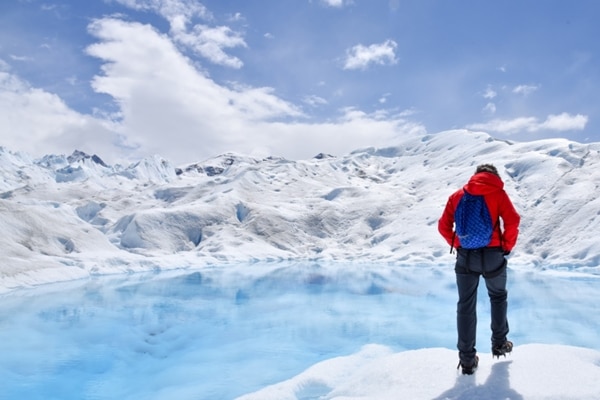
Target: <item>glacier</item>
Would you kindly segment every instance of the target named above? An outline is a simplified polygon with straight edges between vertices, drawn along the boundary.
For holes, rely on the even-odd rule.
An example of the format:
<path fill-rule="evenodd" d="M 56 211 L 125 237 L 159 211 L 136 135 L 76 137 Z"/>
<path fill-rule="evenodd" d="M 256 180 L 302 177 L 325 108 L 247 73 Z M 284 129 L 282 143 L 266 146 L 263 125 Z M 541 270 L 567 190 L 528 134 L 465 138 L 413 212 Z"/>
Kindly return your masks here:
<path fill-rule="evenodd" d="M 447 246 L 438 236 L 436 223 L 449 194 L 465 182 L 479 163 L 495 163 L 522 218 L 519 241 L 510 262 L 514 268 L 563 268 L 595 273 L 599 268 L 600 246 L 596 238 L 600 231 L 599 164 L 600 143 L 580 144 L 562 138 L 520 143 L 494 139 L 486 133 L 457 130 L 435 134 L 407 136 L 394 147 L 361 149 L 339 157 L 321 154 L 310 160 L 292 161 L 277 157 L 259 159 L 234 153 L 225 154 L 197 163 L 176 167 L 158 155 L 127 165 L 107 166 L 99 157 L 77 152 L 70 156 L 50 155 L 36 161 L 26 154 L 0 148 L 0 224 L 7 232 L 0 240 L 0 250 L 6 257 L 0 276 L 2 290 L 98 274 L 143 271 L 220 263 L 297 260 L 440 265 L 453 262 Z"/>

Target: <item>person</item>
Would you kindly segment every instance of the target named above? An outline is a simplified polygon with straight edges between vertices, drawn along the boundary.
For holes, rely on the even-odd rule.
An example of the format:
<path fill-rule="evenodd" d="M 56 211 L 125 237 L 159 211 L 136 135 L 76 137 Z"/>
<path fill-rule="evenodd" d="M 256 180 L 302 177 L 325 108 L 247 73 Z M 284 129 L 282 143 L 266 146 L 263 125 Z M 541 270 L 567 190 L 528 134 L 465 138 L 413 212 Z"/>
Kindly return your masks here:
<path fill-rule="evenodd" d="M 456 282 L 458 291 L 457 314 L 457 324 L 459 360 L 458 368 L 462 367 L 462 373 L 470 375 L 476 370 L 479 360 L 476 349 L 476 335 L 477 317 L 476 313 L 477 291 L 481 275 L 484 278 L 491 305 L 492 355 L 497 357 L 504 356 L 512 351 L 513 345 L 507 338 L 509 327 L 507 316 L 507 262 L 506 258 L 515 246 L 519 231 L 520 216 L 504 189 L 504 184 L 495 166 L 490 163 L 477 166 L 475 173 L 464 187 L 450 195 L 438 224 L 439 232 L 450 246 L 456 248 L 457 252 L 455 267 Z M 483 197 L 491 218 L 494 223 L 492 235 L 488 245 L 481 248 L 471 249 L 462 248 L 456 231 L 455 211 L 465 191 L 472 195 L 479 195 Z"/>

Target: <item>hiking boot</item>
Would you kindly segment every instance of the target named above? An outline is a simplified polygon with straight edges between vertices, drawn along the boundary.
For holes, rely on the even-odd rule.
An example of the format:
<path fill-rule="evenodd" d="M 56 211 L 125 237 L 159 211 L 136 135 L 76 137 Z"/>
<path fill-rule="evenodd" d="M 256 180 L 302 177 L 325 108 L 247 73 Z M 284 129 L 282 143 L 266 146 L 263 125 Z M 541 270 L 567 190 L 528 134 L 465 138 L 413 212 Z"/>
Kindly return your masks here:
<path fill-rule="evenodd" d="M 498 359 L 501 355 L 502 356 L 506 357 L 506 354 L 511 353 L 513 348 L 513 344 L 512 342 L 507 340 L 506 342 L 505 342 L 501 345 L 494 345 L 492 348 L 492 353 L 493 357 L 497 357 Z"/>
<path fill-rule="evenodd" d="M 472 363 L 470 364 L 466 364 L 461 361 L 460 360 L 457 369 L 458 369 L 462 367 L 462 374 L 465 375 L 471 375 L 474 373 L 478 366 L 479 357 L 476 355 Z"/>

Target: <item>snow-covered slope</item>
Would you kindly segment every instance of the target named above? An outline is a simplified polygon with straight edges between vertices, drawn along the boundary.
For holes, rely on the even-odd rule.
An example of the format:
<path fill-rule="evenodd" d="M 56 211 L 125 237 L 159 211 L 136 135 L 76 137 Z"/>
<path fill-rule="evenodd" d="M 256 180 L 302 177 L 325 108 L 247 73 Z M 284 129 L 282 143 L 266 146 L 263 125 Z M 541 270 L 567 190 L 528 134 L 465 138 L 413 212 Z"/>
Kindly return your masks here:
<path fill-rule="evenodd" d="M 527 268 L 564 267 L 596 271 L 600 262 L 600 244 L 596 239 L 600 233 L 600 143 L 584 144 L 558 139 L 521 143 L 496 140 L 486 134 L 460 130 L 404 138 L 394 147 L 381 149 L 371 148 L 336 157 L 321 154 L 310 160 L 292 161 L 274 157 L 259 159 L 229 153 L 197 164 L 175 167 L 157 155 L 127 167 L 106 165 L 99 157 L 77 152 L 68 157 L 52 155 L 34 161 L 27 155 L 0 148 L 0 224 L 4 233 L 0 238 L 3 261 L 0 266 L 1 288 L 86 276 L 92 273 L 107 273 L 204 264 L 262 260 L 303 259 L 416 264 L 444 264 L 453 262 L 448 247 L 437 233 L 437 221 L 449 194 L 467 181 L 479 163 L 494 163 L 499 169 L 509 193 L 522 216 L 521 234 L 510 265 Z"/>

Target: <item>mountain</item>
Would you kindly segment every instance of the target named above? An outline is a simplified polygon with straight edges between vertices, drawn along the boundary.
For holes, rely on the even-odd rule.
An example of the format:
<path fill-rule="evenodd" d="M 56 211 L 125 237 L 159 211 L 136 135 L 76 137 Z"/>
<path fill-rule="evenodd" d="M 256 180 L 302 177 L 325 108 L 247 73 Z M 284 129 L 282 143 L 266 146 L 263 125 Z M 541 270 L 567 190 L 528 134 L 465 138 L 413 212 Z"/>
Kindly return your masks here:
<path fill-rule="evenodd" d="M 561 139 L 521 142 L 497 140 L 485 133 L 456 130 L 433 134 L 401 138 L 395 147 L 361 149 L 339 157 L 319 153 L 314 159 L 294 161 L 276 157 L 257 158 L 231 153 L 193 164 L 176 167 L 157 155 L 127 166 L 108 166 L 98 156 L 76 151 L 70 156 L 50 155 L 38 159 L 0 147 L 0 224 L 4 233 L 0 239 L 0 251 L 5 258 L 0 268 L 0 286 L 5 290 L 20 286 L 107 273 L 173 268 L 181 266 L 296 259 L 353 261 L 359 263 L 430 264 L 452 264 L 453 258 L 437 231 L 437 221 L 449 195 L 467 181 L 479 163 L 495 163 L 522 218 L 519 241 L 511 257 L 512 268 L 564 268 L 596 272 L 600 261 L 600 244 L 596 239 L 600 233 L 600 143 L 583 144 Z"/>

